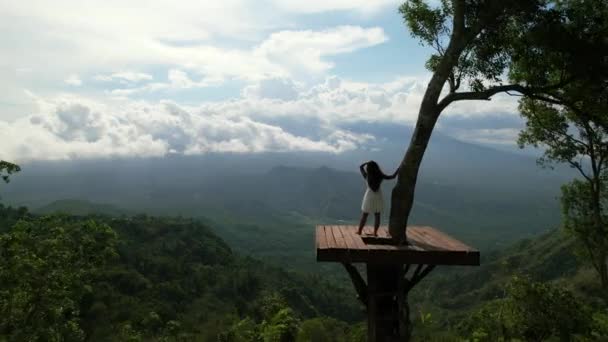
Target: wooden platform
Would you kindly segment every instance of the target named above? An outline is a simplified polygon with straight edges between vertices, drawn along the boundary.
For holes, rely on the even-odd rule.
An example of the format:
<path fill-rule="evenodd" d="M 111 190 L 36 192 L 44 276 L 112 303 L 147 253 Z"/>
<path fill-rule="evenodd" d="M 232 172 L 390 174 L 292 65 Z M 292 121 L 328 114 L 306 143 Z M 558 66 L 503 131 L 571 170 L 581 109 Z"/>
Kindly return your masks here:
<path fill-rule="evenodd" d="M 317 261 L 352 263 L 392 263 L 438 265 L 480 265 L 480 255 L 478 251 L 434 228 L 426 226 L 409 226 L 407 231 L 409 246 L 398 246 L 388 243 L 387 227 L 380 227 L 377 239 L 369 239 L 365 236 L 365 232 L 372 233 L 373 227 L 366 227 L 362 236 L 356 234 L 358 226 L 349 226 L 321 225 L 316 227 L 316 239 Z"/>

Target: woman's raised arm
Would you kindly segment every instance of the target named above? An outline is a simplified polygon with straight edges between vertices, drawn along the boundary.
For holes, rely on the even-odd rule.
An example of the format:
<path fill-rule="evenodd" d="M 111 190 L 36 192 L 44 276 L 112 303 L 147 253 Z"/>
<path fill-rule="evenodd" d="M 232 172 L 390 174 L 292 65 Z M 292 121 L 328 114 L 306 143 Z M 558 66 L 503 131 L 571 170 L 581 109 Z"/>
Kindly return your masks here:
<path fill-rule="evenodd" d="M 365 170 L 365 165 L 369 163 L 370 162 L 364 162 L 364 163 L 360 165 L 360 171 L 363 177 L 366 178 L 367 178 L 367 172 Z"/>

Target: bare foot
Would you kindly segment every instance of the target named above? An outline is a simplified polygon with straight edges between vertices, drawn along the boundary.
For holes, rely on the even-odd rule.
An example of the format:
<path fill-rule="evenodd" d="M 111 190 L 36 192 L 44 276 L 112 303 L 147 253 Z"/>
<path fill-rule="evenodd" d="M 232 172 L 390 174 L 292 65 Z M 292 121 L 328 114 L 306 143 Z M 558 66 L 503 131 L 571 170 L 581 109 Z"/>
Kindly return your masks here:
<path fill-rule="evenodd" d="M 357 235 L 361 235 L 361 231 L 357 231 L 356 233 Z"/>

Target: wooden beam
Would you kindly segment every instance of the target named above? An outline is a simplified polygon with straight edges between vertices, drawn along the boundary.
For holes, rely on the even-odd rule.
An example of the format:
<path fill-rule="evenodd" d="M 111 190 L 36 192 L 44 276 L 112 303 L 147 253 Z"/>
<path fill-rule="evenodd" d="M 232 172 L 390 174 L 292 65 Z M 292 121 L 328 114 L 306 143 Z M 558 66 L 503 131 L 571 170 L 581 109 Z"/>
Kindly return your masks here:
<path fill-rule="evenodd" d="M 358 299 L 367 307 L 368 303 L 368 289 L 367 285 L 360 274 L 356 267 L 351 264 L 346 263 L 342 263 L 342 264 L 346 270 L 350 277 L 356 291 L 358 295 Z"/>

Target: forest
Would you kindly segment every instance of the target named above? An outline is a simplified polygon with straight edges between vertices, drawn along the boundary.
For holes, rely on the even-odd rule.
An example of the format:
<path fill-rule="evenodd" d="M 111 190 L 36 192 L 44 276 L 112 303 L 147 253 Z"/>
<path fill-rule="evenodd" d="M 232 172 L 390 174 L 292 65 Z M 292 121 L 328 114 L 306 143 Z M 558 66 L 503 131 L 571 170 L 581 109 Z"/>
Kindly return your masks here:
<path fill-rule="evenodd" d="M 3 262 L 0 272 L 1 334 L 5 340 L 129 341 L 366 341 L 364 313 L 348 282 L 329 276 L 330 272 L 313 274 L 272 266 L 262 261 L 236 253 L 204 224 L 190 219 L 137 215 L 129 217 L 111 217 L 100 215 L 75 216 L 66 214 L 33 215 L 25 208 L 2 207 L 0 244 Z M 573 241 L 558 230 L 537 238 L 520 242 L 508 249 L 486 257 L 481 268 L 460 273 L 447 271 L 428 279 L 424 290 L 414 292 L 412 300 L 415 304 L 415 341 L 489 341 L 517 339 L 531 341 L 558 339 L 599 340 L 608 335 L 608 320 L 603 293 L 590 268 L 581 264 L 573 253 Z"/>

